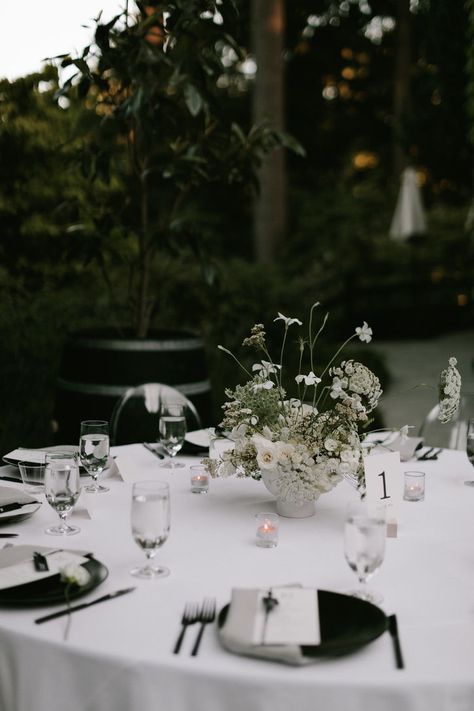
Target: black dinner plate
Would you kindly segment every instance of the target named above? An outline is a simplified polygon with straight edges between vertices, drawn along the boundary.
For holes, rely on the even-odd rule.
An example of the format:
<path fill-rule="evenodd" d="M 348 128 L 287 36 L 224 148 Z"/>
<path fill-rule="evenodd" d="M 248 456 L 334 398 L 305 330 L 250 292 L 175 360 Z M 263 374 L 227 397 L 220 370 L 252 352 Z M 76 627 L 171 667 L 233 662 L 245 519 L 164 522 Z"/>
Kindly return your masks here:
<path fill-rule="evenodd" d="M 305 645 L 300 647 L 302 655 L 308 657 L 323 657 L 340 656 L 351 653 L 373 641 L 386 631 L 388 624 L 386 615 L 380 608 L 366 601 L 350 596 L 323 590 L 317 590 L 318 598 L 321 641 L 319 645 Z M 222 628 L 225 622 L 230 605 L 228 604 L 220 612 L 218 618 L 218 627 Z"/>
<path fill-rule="evenodd" d="M 41 501 L 37 501 L 34 497 L 23 491 L 9 487 L 4 487 L 0 485 L 0 502 L 4 499 L 9 503 L 12 498 L 20 503 L 28 503 L 28 508 L 21 508 L 0 514 L 0 526 L 11 524 L 13 522 L 17 523 L 31 516 L 41 507 L 42 503 Z"/>
<path fill-rule="evenodd" d="M 66 602 L 65 593 L 66 583 L 62 581 L 59 574 L 50 577 L 5 589 L 0 591 L 0 606 L 19 607 L 26 607 L 42 605 L 47 605 Z M 74 600 L 88 593 L 100 585 L 108 577 L 108 568 L 93 557 L 81 565 L 89 572 L 90 576 L 88 583 L 80 587 L 71 586 L 68 595 L 69 600 Z"/>

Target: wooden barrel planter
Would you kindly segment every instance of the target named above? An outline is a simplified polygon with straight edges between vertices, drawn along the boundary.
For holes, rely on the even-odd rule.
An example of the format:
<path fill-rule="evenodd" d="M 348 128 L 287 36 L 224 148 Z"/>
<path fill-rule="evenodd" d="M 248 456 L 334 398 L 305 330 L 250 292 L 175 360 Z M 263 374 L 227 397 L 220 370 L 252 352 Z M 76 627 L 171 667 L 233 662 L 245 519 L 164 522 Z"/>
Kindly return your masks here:
<path fill-rule="evenodd" d="M 73 332 L 67 339 L 63 351 L 56 391 L 55 416 L 57 430 L 56 441 L 66 444 L 75 443 L 78 438 L 80 421 L 86 419 L 109 419 L 115 404 L 124 391 L 132 386 L 150 382 L 161 383 L 175 387 L 195 404 L 204 426 L 211 424 L 212 401 L 203 341 L 193 333 L 178 331 L 161 331 L 152 333 L 145 340 L 130 336 L 118 337 L 114 331 L 93 331 Z"/>

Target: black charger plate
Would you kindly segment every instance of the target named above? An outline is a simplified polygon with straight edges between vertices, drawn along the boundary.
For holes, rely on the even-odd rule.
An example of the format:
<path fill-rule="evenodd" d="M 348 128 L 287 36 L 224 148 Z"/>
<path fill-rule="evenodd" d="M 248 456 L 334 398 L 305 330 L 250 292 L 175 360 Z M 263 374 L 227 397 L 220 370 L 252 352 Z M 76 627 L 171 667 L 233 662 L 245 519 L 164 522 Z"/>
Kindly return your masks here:
<path fill-rule="evenodd" d="M 27 583 L 6 589 L 0 591 L 0 606 L 25 607 L 62 603 L 66 603 L 65 592 L 67 584 L 61 580 L 60 575 L 58 574 L 53 576 L 36 581 Z M 108 577 L 108 568 L 94 558 L 91 558 L 81 565 L 89 572 L 90 576 L 88 583 L 81 587 L 71 586 L 68 593 L 68 600 L 77 599 L 98 587 Z"/>
<path fill-rule="evenodd" d="M 323 590 L 317 590 L 318 599 L 321 640 L 320 645 L 306 646 L 301 646 L 301 654 L 306 657 L 323 657 L 340 656 L 351 653 L 373 641 L 385 632 L 388 628 L 388 621 L 384 612 L 376 606 L 366 601 L 350 596 Z M 218 626 L 220 630 L 224 625 L 230 605 L 226 605 L 220 612 L 218 618 Z"/>

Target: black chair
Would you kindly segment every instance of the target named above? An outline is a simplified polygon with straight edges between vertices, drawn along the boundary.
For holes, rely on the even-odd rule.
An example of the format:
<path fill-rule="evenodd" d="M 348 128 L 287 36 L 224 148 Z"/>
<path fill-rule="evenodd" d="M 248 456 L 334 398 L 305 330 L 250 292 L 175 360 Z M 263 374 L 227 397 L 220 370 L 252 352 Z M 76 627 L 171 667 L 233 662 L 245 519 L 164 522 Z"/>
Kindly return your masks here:
<path fill-rule="evenodd" d="M 201 419 L 193 403 L 184 395 L 173 387 L 157 383 L 144 383 L 126 390 L 117 402 L 111 416 L 110 428 L 111 442 L 115 445 L 129 444 L 139 442 L 153 442 L 158 440 L 159 415 L 161 404 L 179 403 L 184 405 L 188 432 L 201 428 Z"/>

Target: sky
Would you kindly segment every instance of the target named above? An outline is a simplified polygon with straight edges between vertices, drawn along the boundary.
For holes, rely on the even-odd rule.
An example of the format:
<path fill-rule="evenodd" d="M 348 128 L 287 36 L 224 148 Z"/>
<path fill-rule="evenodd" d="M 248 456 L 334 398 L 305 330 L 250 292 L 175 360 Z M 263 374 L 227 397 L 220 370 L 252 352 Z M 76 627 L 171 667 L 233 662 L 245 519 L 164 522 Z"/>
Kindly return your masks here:
<path fill-rule="evenodd" d="M 102 20 L 106 20 L 111 18 L 121 10 L 125 4 L 123 0 L 0 0 L 0 78 L 14 79 L 41 69 L 43 58 L 80 50 L 88 44 L 93 35 L 93 19 L 103 10 Z M 89 29 L 82 27 L 89 24 Z"/>

